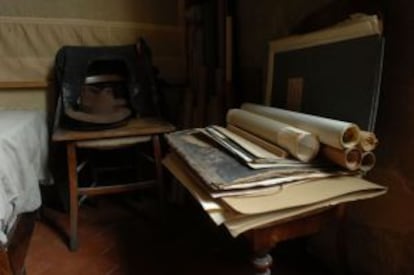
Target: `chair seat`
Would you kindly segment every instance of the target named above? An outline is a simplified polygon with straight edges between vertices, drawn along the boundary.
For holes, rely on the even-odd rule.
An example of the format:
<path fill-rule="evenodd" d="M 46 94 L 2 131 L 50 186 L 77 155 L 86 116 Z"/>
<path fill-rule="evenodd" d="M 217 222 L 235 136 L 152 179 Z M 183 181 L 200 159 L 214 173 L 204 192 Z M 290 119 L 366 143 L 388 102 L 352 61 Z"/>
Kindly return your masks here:
<path fill-rule="evenodd" d="M 124 137 L 120 138 L 102 139 L 94 140 L 80 141 L 76 142 L 76 146 L 80 148 L 98 149 L 101 150 L 108 150 L 134 145 L 139 143 L 148 142 L 151 140 L 151 136 L 138 136 L 136 137 Z"/>

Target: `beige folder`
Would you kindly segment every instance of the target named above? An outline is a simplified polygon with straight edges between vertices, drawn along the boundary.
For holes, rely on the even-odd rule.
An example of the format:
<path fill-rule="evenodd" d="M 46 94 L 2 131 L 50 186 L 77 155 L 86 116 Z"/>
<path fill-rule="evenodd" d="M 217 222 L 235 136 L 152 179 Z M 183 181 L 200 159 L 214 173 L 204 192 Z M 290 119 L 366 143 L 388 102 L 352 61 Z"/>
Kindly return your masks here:
<path fill-rule="evenodd" d="M 319 180 L 312 182 L 314 188 L 308 183 L 302 183 L 285 188 L 282 192 L 273 192 L 272 194 L 253 197 L 249 196 L 243 197 L 234 197 L 232 201 L 225 202 L 220 199 L 213 199 L 210 195 L 207 190 L 202 187 L 203 183 L 185 162 L 182 158 L 175 153 L 170 153 L 163 161 L 164 166 L 187 188 L 192 195 L 200 204 L 204 210 L 217 225 L 223 224 L 230 231 L 231 235 L 235 237 L 249 230 L 280 222 L 321 210 L 343 203 L 376 197 L 386 192 L 386 188 L 369 182 L 359 178 L 349 177 L 332 180 Z M 320 188 L 327 189 L 322 191 Z"/>

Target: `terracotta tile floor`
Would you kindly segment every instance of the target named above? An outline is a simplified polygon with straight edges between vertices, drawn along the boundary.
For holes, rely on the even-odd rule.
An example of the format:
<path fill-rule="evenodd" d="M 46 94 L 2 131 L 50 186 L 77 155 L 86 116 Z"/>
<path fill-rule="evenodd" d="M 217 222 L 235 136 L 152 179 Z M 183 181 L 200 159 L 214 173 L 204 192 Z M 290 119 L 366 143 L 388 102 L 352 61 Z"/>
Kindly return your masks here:
<path fill-rule="evenodd" d="M 242 239 L 233 239 L 223 229 L 215 227 L 198 207 L 190 202 L 184 206 L 169 206 L 166 219 L 161 223 L 156 207 L 156 202 L 150 199 L 123 197 L 107 197 L 82 205 L 80 212 L 80 224 L 79 231 L 80 249 L 74 253 L 69 251 L 66 245 L 66 232 L 62 229 L 68 227 L 67 217 L 64 212 L 48 208 L 44 208 L 44 216 L 37 224 L 26 261 L 27 275 L 93 275 L 97 274 L 110 275 L 126 274 L 155 275 L 234 274 L 241 275 L 254 274 L 248 260 L 248 251 Z M 302 244 L 287 243 L 274 251 L 275 262 L 273 274 L 330 274 L 305 252 Z"/>

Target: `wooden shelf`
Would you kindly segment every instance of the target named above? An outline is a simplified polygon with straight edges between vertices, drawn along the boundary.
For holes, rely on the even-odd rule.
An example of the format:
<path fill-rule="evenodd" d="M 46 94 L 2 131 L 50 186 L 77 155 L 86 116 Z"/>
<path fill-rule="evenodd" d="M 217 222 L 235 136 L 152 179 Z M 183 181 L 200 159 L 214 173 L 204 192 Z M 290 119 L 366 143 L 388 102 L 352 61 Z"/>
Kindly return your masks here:
<path fill-rule="evenodd" d="M 46 81 L 12 81 L 8 82 L 0 82 L 0 89 L 27 89 L 44 88 L 48 87 L 48 82 Z"/>

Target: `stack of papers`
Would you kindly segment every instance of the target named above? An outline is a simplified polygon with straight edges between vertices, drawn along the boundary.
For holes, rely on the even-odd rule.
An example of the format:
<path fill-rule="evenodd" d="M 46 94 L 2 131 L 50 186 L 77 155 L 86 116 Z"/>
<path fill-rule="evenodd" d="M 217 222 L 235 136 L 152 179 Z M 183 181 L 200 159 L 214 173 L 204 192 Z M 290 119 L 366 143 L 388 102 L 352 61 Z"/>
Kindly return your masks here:
<path fill-rule="evenodd" d="M 280 158 L 269 164 L 274 167 L 259 169 L 252 169 L 249 162 L 235 158 L 233 153 L 205 135 L 206 129 L 193 129 L 174 133 L 167 135 L 167 139 L 170 145 L 177 153 L 194 171 L 203 181 L 205 186 L 213 197 L 219 197 L 236 194 L 241 195 L 248 193 L 252 194 L 257 192 L 261 193 L 263 188 L 290 182 L 335 176 L 348 174 L 351 172 L 339 170 L 330 166 L 316 165 L 304 163 L 291 159 Z"/>
<path fill-rule="evenodd" d="M 291 180 L 265 186 L 252 186 L 248 188 L 229 188 L 230 185 L 243 186 L 242 180 L 258 183 L 261 178 L 271 175 L 277 179 L 277 168 L 261 169 L 252 169 L 240 162 L 220 146 L 213 142 L 197 129 L 173 133 L 166 136 L 173 151 L 163 160 L 165 166 L 189 191 L 216 224 L 225 226 L 234 237 L 249 230 L 289 219 L 293 217 L 311 212 L 325 209 L 341 203 L 370 198 L 386 193 L 386 188 L 364 180 L 357 176 L 342 176 L 328 177 L 324 175 L 319 179 L 305 177 L 301 180 Z M 308 176 L 319 174 L 314 169 L 320 170 L 320 168 L 308 167 Z"/>

